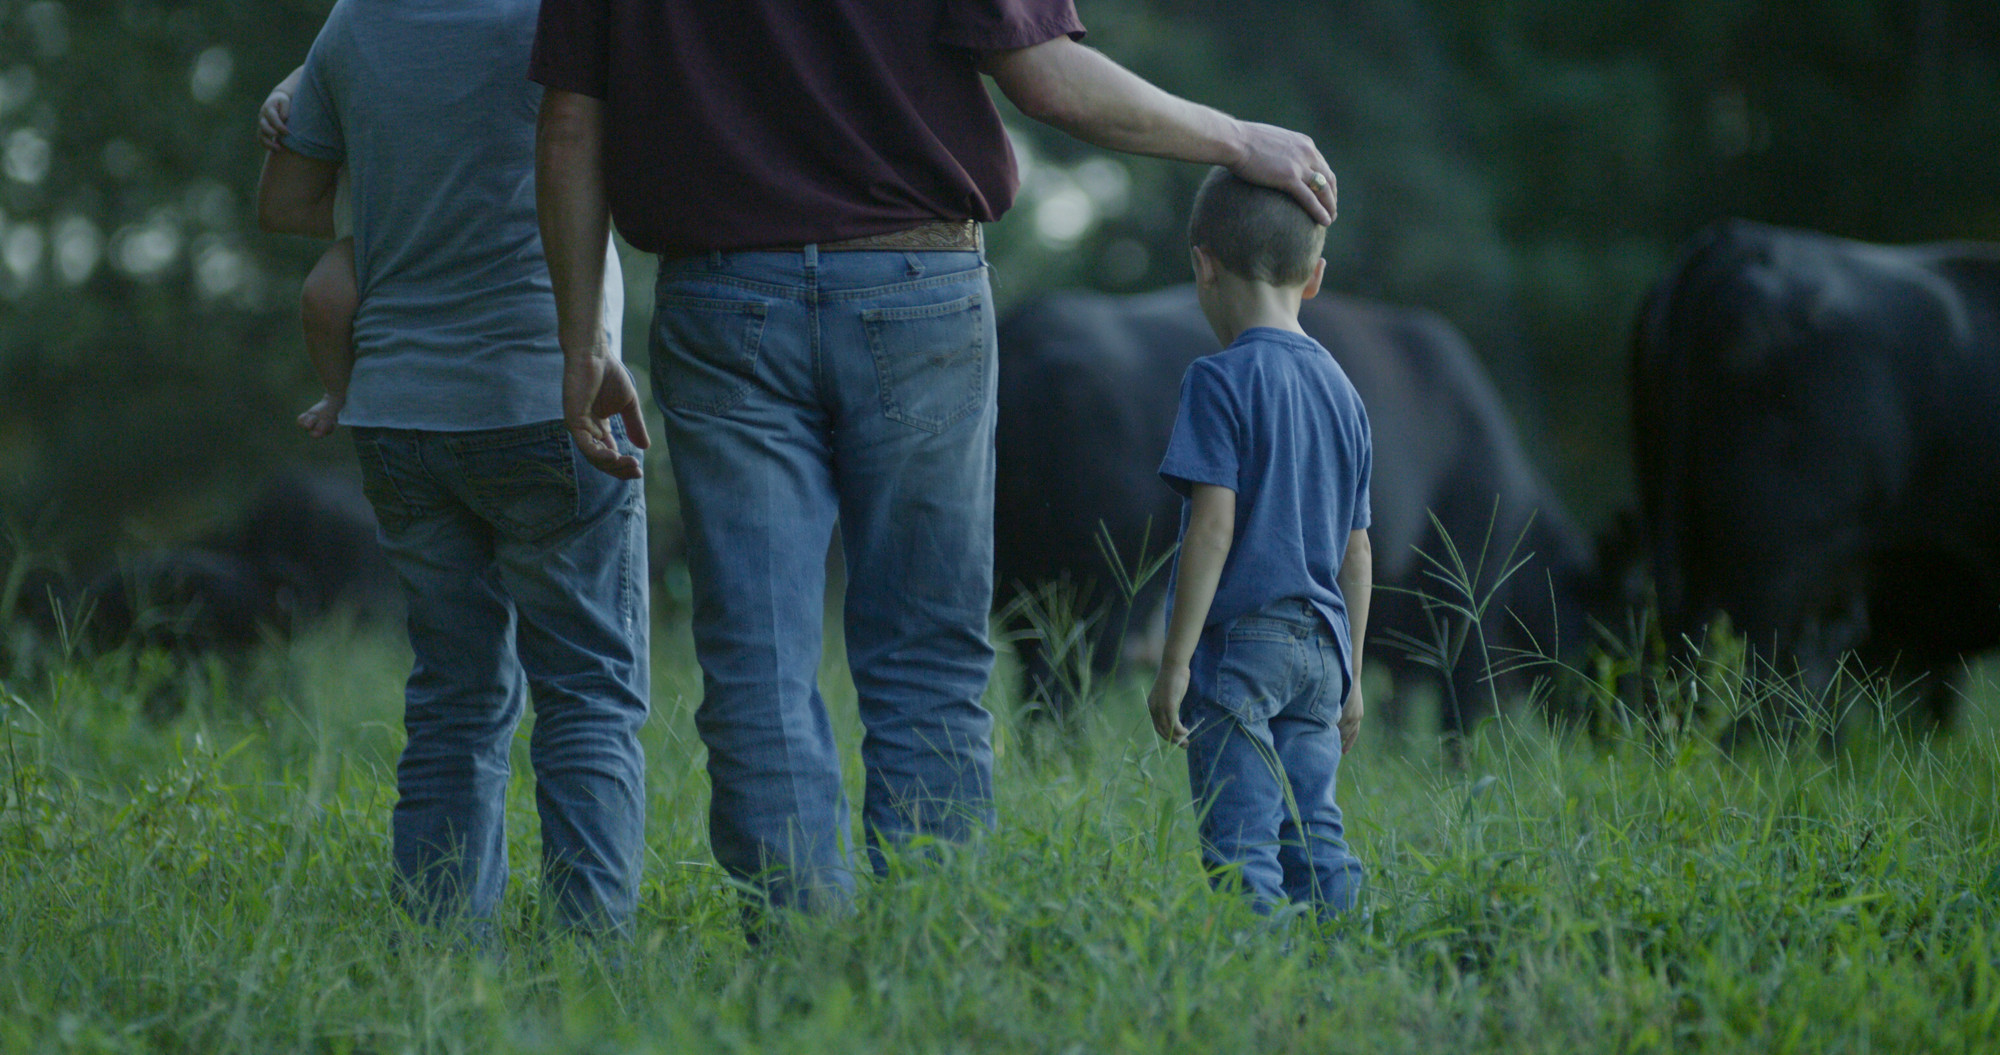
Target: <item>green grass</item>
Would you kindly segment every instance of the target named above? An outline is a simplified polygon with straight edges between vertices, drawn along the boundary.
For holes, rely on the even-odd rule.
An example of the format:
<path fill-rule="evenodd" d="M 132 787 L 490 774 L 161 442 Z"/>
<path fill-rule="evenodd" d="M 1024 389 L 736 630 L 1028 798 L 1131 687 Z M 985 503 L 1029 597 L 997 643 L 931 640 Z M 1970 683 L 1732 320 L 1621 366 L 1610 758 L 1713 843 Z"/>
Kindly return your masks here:
<path fill-rule="evenodd" d="M 755 950 L 741 940 L 736 895 L 705 852 L 706 785 L 691 719 L 698 682 L 683 624 L 657 635 L 656 712 L 645 732 L 651 779 L 649 862 L 636 942 L 624 955 L 541 935 L 533 926 L 537 852 L 524 754 L 516 757 L 513 869 L 500 958 L 473 958 L 404 923 L 392 905 L 385 848 L 405 651 L 392 635 L 329 628 L 239 674 L 208 668 L 181 683 L 195 705 L 164 726 L 144 716 L 166 673 L 154 657 L 70 663 L 4 693 L 0 780 L 0 1051 L 379 1052 L 652 1051 L 889 1052 L 1986 1051 L 2000 1044 L 1999 730 L 1985 711 L 1986 677 L 1958 734 L 1929 743 L 1863 728 L 1838 756 L 1764 746 L 1726 755 L 1699 741 L 1597 745 L 1558 737 L 1528 716 L 1492 723 L 1470 744 L 1464 772 L 1445 772 L 1434 741 L 1373 726 L 1342 772 L 1351 839 L 1371 873 L 1365 911 L 1326 931 L 1269 928 L 1235 899 L 1210 893 L 1197 865 L 1183 762 L 1149 734 L 1137 683 L 1121 683 L 1071 734 L 1030 736 L 1012 717 L 1010 677 L 998 679 L 1000 831 L 977 849 L 865 883 L 853 917 L 804 920 Z M 831 660 L 825 678 L 852 756 L 852 690 Z M 1378 716 L 1396 705 L 1384 685 L 1370 700 Z"/>

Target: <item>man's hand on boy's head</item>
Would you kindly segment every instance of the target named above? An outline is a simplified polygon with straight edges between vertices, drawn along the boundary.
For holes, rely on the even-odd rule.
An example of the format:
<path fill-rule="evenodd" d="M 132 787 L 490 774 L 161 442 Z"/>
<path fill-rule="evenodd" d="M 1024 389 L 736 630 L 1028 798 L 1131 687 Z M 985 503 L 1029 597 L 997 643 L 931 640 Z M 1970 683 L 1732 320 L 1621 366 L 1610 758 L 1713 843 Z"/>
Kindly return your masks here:
<path fill-rule="evenodd" d="M 1151 689 L 1148 702 L 1154 728 L 1162 738 L 1177 746 L 1185 747 L 1189 731 L 1179 720 L 1179 709 L 1189 684 L 1189 669 L 1185 666 L 1162 666 Z"/>
<path fill-rule="evenodd" d="M 1337 724 L 1341 739 L 1342 755 L 1346 754 L 1352 750 L 1357 740 L 1365 712 L 1362 689 L 1357 681 L 1344 706 Z"/>
<path fill-rule="evenodd" d="M 288 129 L 289 111 L 291 98 L 289 93 L 281 88 L 272 90 L 260 108 L 258 116 L 258 137 L 264 148 L 273 151 L 279 149 L 281 138 Z"/>
<path fill-rule="evenodd" d="M 1310 137 L 1279 127 L 1252 122 L 1240 122 L 1242 141 L 1238 158 L 1227 166 L 1235 175 L 1251 183 L 1284 191 L 1293 197 L 1318 224 L 1329 225 L 1337 218 L 1337 183 L 1331 168 Z"/>

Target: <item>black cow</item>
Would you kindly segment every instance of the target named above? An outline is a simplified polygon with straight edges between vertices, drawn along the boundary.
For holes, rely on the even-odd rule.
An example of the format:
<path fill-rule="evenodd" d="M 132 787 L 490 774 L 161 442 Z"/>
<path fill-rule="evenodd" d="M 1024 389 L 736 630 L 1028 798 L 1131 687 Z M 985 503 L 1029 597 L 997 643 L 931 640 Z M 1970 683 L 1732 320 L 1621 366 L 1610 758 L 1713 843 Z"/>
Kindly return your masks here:
<path fill-rule="evenodd" d="M 1962 656 L 2000 644 L 2000 247 L 1960 244 L 1889 247 L 1728 220 L 1702 231 L 1648 298 L 1637 320 L 1631 361 L 1635 455 L 1643 515 L 1653 554 L 1661 622 L 1669 640 L 1700 640 L 1712 614 L 1724 611 L 1759 659 L 1802 681 L 1806 699 L 1825 689 L 1848 652 L 1899 684 L 1920 682 L 1923 715 L 1943 723 L 1951 714 L 1948 673 Z"/>
<path fill-rule="evenodd" d="M 298 619 L 313 619 L 343 607 L 355 610 L 364 617 L 391 618 L 400 614 L 400 594 L 395 576 L 381 550 L 374 511 L 356 483 L 345 474 L 292 472 L 268 480 L 238 525 L 222 540 L 225 547 L 264 571 L 279 590 L 279 602 Z"/>
<path fill-rule="evenodd" d="M 272 634 L 284 635 L 337 609 L 346 608 L 375 619 L 395 614 L 399 602 L 393 576 L 378 545 L 374 515 L 356 485 L 344 477 L 290 472 L 268 480 L 236 523 L 192 545 L 157 549 L 131 557 L 92 579 L 73 610 L 87 614 L 92 640 L 102 648 L 129 642 L 160 646 L 184 655 L 245 652 Z"/>
<path fill-rule="evenodd" d="M 258 644 L 268 633 L 289 628 L 291 614 L 281 605 L 274 580 L 239 554 L 201 547 L 174 547 L 155 550 L 127 560 L 118 568 L 100 574 L 87 588 L 79 612 L 86 616 L 91 642 L 101 648 L 130 644 L 162 648 L 186 658 L 213 653 L 237 656 Z"/>
<path fill-rule="evenodd" d="M 269 479 L 236 522 L 191 544 L 161 547 L 129 555 L 93 576 L 73 595 L 61 588 L 62 579 L 49 573 L 30 578 L 15 598 L 22 627 L 8 635 L 3 665 L 17 672 L 54 659 L 56 639 L 105 650 L 136 646 L 161 650 L 175 660 L 169 677 L 155 683 L 145 699 L 145 714 L 157 720 L 177 715 L 204 684 L 203 666 L 212 659 L 241 674 L 248 671 L 258 646 L 288 637 L 314 620 L 340 610 L 365 619 L 387 619 L 400 612 L 400 596 L 378 543 L 373 513 L 356 484 L 342 476 L 293 471 Z M 73 638 L 67 631 L 81 625 L 82 635 Z"/>
<path fill-rule="evenodd" d="M 1498 662 L 1513 648 L 1551 652 L 1557 633 L 1582 640 L 1580 598 L 1589 563 L 1586 543 L 1523 451 L 1491 382 L 1456 329 L 1433 314 L 1326 295 L 1304 303 L 1303 328 L 1333 352 L 1368 407 L 1375 446 L 1371 528 L 1376 583 L 1367 657 L 1405 673 L 1424 668 L 1388 639 L 1393 631 L 1430 642 L 1438 639 L 1412 589 L 1460 600 L 1430 576 L 1422 553 L 1446 560 L 1432 515 L 1473 565 L 1484 548 L 1486 573 L 1475 591 L 1493 600 L 1483 624 Z M 1130 568 L 1149 529 L 1153 554 L 1174 543 L 1181 501 L 1157 476 L 1176 411 L 1180 381 L 1190 361 L 1218 347 L 1189 286 L 1133 296 L 1066 293 L 1049 296 L 1013 313 L 1001 323 L 995 578 L 1003 601 L 1021 587 L 1065 577 L 1103 600 L 1107 565 L 1094 537 L 1101 521 Z M 1452 667 L 1441 723 L 1447 734 L 1460 734 L 1493 698 L 1470 642 Z M 1032 682 L 1059 702 L 1037 641 L 1020 642 Z M 1494 588 L 1503 557 L 1517 544 L 1528 563 Z M 1164 573 L 1134 605 L 1141 617 L 1156 608 Z M 1119 643 L 1103 640 L 1096 649 L 1097 665 L 1108 666 Z M 1112 595 L 1111 636 L 1127 621 Z"/>

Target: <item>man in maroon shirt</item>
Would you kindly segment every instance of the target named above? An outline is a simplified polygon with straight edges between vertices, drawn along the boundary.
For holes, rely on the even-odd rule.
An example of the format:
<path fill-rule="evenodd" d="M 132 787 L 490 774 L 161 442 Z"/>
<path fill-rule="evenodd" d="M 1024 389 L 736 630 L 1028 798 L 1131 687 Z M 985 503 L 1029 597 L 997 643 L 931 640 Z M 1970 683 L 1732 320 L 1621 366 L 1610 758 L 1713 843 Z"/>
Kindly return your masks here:
<path fill-rule="evenodd" d="M 1084 32 L 1070 0 L 740 0 L 544 0 L 531 75 L 547 87 L 538 140 L 538 200 L 565 356 L 565 416 L 580 449 L 604 472 L 637 477 L 640 465 L 612 442 L 608 419 L 619 415 L 642 447 L 645 432 L 631 379 L 600 345 L 602 247 L 610 217 L 633 246 L 660 255 L 651 374 L 664 417 L 687 536 L 704 696 L 696 721 L 710 755 L 712 850 L 731 874 L 756 882 L 776 907 L 839 905 L 853 889 L 847 808 L 835 745 L 816 682 L 822 636 L 823 556 L 837 519 L 847 560 L 846 643 L 864 729 L 865 825 L 873 866 L 920 835 L 956 842 L 992 824 L 990 717 L 980 704 L 993 653 L 985 631 L 991 593 L 995 324 L 979 225 L 1004 213 L 1019 186 L 1010 147 L 981 75 L 989 77 L 1025 113 L 1102 147 L 1227 167 L 1250 182 L 1287 190 L 1321 223 L 1332 222 L 1337 198 L 1328 165 L 1306 136 L 1242 121 L 1164 93 L 1078 41 Z"/>

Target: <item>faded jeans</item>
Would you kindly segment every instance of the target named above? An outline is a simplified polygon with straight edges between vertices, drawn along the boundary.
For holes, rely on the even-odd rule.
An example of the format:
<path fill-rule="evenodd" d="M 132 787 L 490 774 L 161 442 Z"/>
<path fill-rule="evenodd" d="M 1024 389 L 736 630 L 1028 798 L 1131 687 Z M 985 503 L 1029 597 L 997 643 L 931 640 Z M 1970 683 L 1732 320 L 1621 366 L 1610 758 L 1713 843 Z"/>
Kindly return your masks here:
<path fill-rule="evenodd" d="M 996 361 L 990 285 L 977 251 L 819 251 L 810 245 L 802 252 L 713 253 L 661 262 L 653 334 L 653 378 L 680 496 L 694 600 L 693 633 L 705 684 L 696 724 L 709 753 L 711 846 L 720 864 L 780 907 L 815 909 L 845 904 L 855 883 L 848 810 L 836 745 L 817 681 L 822 650 L 826 553 L 837 520 L 846 560 L 845 641 L 863 726 L 864 826 L 874 868 L 886 866 L 883 851 L 922 836 L 957 842 L 992 826 L 990 716 L 980 703 L 994 656 L 987 634 L 991 586 Z"/>
<path fill-rule="evenodd" d="M 1334 790 L 1342 748 L 1337 724 L 1349 691 L 1339 644 L 1316 609 L 1302 600 L 1286 600 L 1232 621 L 1223 632 L 1206 634 L 1191 666 L 1192 685 L 1182 719 L 1189 729 L 1188 758 L 1191 787 L 1200 822 L 1203 861 L 1219 888 L 1239 881 L 1263 912 L 1290 901 L 1310 905 L 1324 917 L 1343 911 L 1355 904 L 1363 870 L 1348 848 Z"/>
<path fill-rule="evenodd" d="M 380 537 L 406 597 L 414 664 L 406 688 L 405 725 L 408 739 L 397 768 L 399 799 L 392 814 L 393 858 L 411 913 L 423 921 L 491 921 L 508 875 L 505 808 L 513 733 L 530 695 L 536 712 L 529 748 L 542 834 L 543 900 L 555 922 L 588 930 L 622 930 L 634 911 L 643 852 L 645 763 L 637 735 L 650 704 L 644 490 L 635 482 L 614 480 L 584 462 L 560 421 L 510 428 L 453 433 L 357 427 L 353 431 L 366 489 L 380 523 Z"/>

